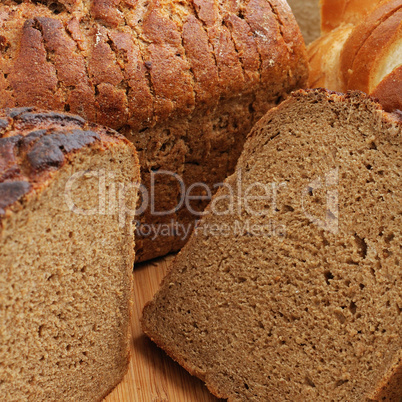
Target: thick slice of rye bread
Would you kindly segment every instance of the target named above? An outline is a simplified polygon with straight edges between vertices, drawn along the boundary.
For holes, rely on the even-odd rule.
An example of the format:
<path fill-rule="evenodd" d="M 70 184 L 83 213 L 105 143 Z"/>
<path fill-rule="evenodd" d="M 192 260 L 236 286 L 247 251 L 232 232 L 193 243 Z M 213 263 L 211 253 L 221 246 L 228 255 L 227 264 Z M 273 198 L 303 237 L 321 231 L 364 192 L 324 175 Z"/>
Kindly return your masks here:
<path fill-rule="evenodd" d="M 126 139 L 112 130 L 88 123 L 76 116 L 25 108 L 0 112 L 0 400 L 10 402 L 19 401 L 99 401 L 119 383 L 129 366 L 129 318 L 132 298 L 133 234 L 132 216 L 126 210 L 135 210 L 140 167 L 134 146 Z"/>
<path fill-rule="evenodd" d="M 154 300 L 145 307 L 142 324 L 145 333 L 191 373 L 201 378 L 215 395 L 234 401 L 347 401 L 379 400 L 399 401 L 402 396 L 401 340 L 401 156 L 402 120 L 400 114 L 386 114 L 374 101 L 360 93 L 340 94 L 318 91 L 299 92 L 263 118 L 251 133 L 234 175 L 229 177 L 208 208 L 207 214 L 188 244 L 177 257 Z"/>

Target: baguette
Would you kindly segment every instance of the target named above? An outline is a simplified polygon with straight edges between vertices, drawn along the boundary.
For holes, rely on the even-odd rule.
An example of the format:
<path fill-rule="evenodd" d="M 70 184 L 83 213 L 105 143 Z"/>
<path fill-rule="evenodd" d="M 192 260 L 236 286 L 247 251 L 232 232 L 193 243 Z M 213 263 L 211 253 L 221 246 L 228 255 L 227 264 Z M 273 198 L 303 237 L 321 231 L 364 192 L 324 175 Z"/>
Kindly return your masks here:
<path fill-rule="evenodd" d="M 321 8 L 321 30 L 322 34 L 326 34 L 342 25 L 347 24 L 357 25 L 369 14 L 382 3 L 388 0 L 320 0 Z"/>
<path fill-rule="evenodd" d="M 344 92 L 348 90 L 360 90 L 378 98 L 385 109 L 389 111 L 402 108 L 401 74 L 402 56 L 402 0 L 390 0 L 383 3 L 357 25 L 349 24 L 344 24 L 319 39 L 310 45 L 308 50 L 310 66 L 310 72 L 309 87 L 316 87 L 321 86 L 335 91 Z"/>

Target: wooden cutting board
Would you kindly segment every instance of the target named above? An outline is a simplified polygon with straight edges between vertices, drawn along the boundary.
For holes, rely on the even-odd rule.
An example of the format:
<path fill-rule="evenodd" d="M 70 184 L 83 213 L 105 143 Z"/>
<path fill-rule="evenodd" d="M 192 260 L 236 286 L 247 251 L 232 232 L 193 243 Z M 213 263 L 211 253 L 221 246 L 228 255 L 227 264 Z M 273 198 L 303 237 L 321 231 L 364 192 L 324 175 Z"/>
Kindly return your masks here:
<path fill-rule="evenodd" d="M 167 270 L 172 257 L 168 257 L 148 264 L 139 264 L 134 271 L 134 301 L 132 315 L 132 335 L 131 350 L 132 356 L 128 372 L 121 384 L 106 398 L 104 402 L 215 402 L 220 401 L 212 395 L 201 381 L 191 375 L 166 355 L 163 351 L 158 348 L 142 333 L 139 321 L 142 309 L 146 302 L 151 300 Z"/>

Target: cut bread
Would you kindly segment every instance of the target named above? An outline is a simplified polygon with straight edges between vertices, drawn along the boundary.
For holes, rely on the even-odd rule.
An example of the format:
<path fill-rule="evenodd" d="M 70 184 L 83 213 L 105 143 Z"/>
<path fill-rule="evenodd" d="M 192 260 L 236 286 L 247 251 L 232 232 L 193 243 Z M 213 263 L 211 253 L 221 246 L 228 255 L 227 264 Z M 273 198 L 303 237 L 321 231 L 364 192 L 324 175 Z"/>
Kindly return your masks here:
<path fill-rule="evenodd" d="M 309 87 L 314 88 L 325 88 L 334 89 L 341 88 L 341 82 L 342 82 L 340 65 L 341 61 L 341 53 L 344 45 L 354 28 L 354 26 L 350 24 L 346 25 L 343 25 L 335 29 L 318 40 L 314 41 L 309 47 L 309 62 L 310 70 Z"/>
<path fill-rule="evenodd" d="M 375 102 L 362 93 L 338 94 L 317 90 L 300 91 L 265 116 L 251 132 L 234 174 L 225 181 L 186 247 L 181 251 L 155 297 L 144 309 L 142 324 L 146 334 L 192 374 L 201 378 L 215 395 L 233 401 L 356 401 L 374 400 L 399 401 L 402 396 L 402 363 L 401 226 L 402 119 L 400 114 L 388 114 Z"/>
<path fill-rule="evenodd" d="M 341 61 L 341 68 L 344 90 L 353 88 L 370 93 L 380 81 L 397 67 L 402 64 L 402 53 L 401 49 L 402 41 L 402 0 L 394 2 L 392 1 L 377 9 L 361 24 L 357 26 L 348 39 L 342 52 Z"/>
<path fill-rule="evenodd" d="M 119 383 L 128 369 L 129 355 L 129 316 L 132 294 L 133 240 L 132 213 L 135 208 L 139 175 L 139 165 L 135 149 L 129 141 L 112 130 L 86 123 L 80 117 L 26 108 L 0 111 L 0 400 L 9 402 L 32 401 L 99 401 Z"/>
<path fill-rule="evenodd" d="M 136 259 L 143 261 L 179 250 L 188 239 L 188 233 L 208 203 L 202 189 L 196 185 L 191 188 L 191 208 L 180 202 L 188 188 L 201 181 L 211 190 L 233 172 L 248 133 L 259 119 L 293 90 L 306 86 L 308 75 L 306 49 L 299 29 L 287 3 L 282 0 L 201 1 L 197 0 L 44 0 L 32 1 L 9 0 L 0 2 L 0 107 L 32 106 L 75 113 L 86 119 L 116 129 L 136 145 L 141 165 L 142 182 L 147 190 L 142 214 L 138 218 L 138 229 L 136 233 Z"/>
<path fill-rule="evenodd" d="M 367 16 L 362 16 L 358 24 L 344 24 L 325 35 L 310 45 L 309 50 L 310 72 L 309 87 L 323 87 L 336 91 L 359 90 L 377 97 L 386 111 L 390 111 L 402 108 L 402 94 L 398 89 L 402 80 L 401 70 L 402 60 L 402 0 L 390 0 L 383 2 Z"/>

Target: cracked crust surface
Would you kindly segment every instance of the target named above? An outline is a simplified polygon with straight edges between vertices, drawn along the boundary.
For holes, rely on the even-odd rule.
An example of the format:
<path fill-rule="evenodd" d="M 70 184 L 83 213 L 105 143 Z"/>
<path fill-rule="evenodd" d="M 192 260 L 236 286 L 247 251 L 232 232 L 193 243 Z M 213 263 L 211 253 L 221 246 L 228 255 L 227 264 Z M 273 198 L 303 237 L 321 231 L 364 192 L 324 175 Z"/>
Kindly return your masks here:
<path fill-rule="evenodd" d="M 0 6 L 0 108 L 31 105 L 76 113 L 89 120 L 117 129 L 132 141 L 139 152 L 142 169 L 142 182 L 150 189 L 152 171 L 167 170 L 180 174 L 187 186 L 197 182 L 204 182 L 211 188 L 232 172 L 247 134 L 258 119 L 292 90 L 306 84 L 307 66 L 304 44 L 298 28 L 288 6 L 280 0 L 209 1 L 121 0 L 85 0 L 21 2 L 6 0 Z M 139 235 L 137 243 L 137 259 L 144 260 L 179 249 L 186 241 L 174 234 L 153 240 Z M 170 211 L 180 198 L 180 186 L 169 177 L 159 178 L 155 190 L 155 210 Z M 156 217 L 149 209 L 139 218 L 143 225 L 151 224 L 170 225 L 173 221 L 190 226 L 196 217 L 182 208 L 163 217 Z M 206 206 L 206 201 L 197 201 L 193 209 L 200 211 Z"/>

